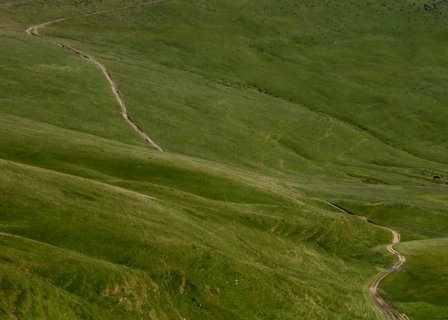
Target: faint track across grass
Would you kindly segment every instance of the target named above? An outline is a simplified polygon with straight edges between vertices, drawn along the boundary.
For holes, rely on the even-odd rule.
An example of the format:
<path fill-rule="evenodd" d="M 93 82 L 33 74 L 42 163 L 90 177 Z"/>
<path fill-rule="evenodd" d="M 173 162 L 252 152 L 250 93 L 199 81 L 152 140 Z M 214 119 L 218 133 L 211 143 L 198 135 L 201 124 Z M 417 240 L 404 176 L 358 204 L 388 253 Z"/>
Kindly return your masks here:
<path fill-rule="evenodd" d="M 357 215 L 331 202 L 324 201 L 329 205 L 345 213 L 356 216 L 378 227 L 389 231 L 392 233 L 393 237 L 392 243 L 387 246 L 387 250 L 398 257 L 398 262 L 394 266 L 383 271 L 378 275 L 377 275 L 369 286 L 369 291 L 375 300 L 376 304 L 380 308 L 387 320 L 410 320 L 408 316 L 394 309 L 390 303 L 378 293 L 378 288 L 379 284 L 385 277 L 391 273 L 400 269 L 402 265 L 406 262 L 406 257 L 402 254 L 393 248 L 394 245 L 399 243 L 401 238 L 400 234 L 396 231 L 387 227 L 377 225 L 367 219 L 367 217 Z"/>
<path fill-rule="evenodd" d="M 64 21 L 76 18 L 84 17 L 102 14 L 110 12 L 148 5 L 164 1 L 162 0 L 158 0 L 154 1 L 148 2 L 142 4 L 126 6 L 92 13 L 74 16 L 50 21 L 26 28 L 26 33 L 41 38 L 43 38 L 83 58 L 92 62 L 100 68 L 110 84 L 113 93 L 120 106 L 122 115 L 126 121 L 142 138 L 155 148 L 163 152 L 164 150 L 149 137 L 128 115 L 126 106 L 118 91 L 116 84 L 108 70 L 100 63 L 93 58 L 72 47 L 50 38 L 39 35 L 38 30 L 40 28 L 50 24 Z"/>

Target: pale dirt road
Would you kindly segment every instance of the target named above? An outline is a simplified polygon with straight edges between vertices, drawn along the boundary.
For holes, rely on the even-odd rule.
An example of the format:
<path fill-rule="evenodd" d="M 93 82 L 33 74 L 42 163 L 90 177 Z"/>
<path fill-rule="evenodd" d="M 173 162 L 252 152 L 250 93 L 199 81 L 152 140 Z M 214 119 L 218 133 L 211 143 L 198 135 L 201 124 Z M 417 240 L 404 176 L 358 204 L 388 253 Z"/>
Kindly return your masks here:
<path fill-rule="evenodd" d="M 79 56 L 97 65 L 101 70 L 110 84 L 113 93 L 120 106 L 122 116 L 131 127 L 146 141 L 155 148 L 163 152 L 164 150 L 158 145 L 135 123 L 128 115 L 126 106 L 118 91 L 117 86 L 107 69 L 100 63 L 93 58 L 72 47 L 52 39 L 39 35 L 38 30 L 40 28 L 50 24 L 76 18 L 96 15 L 121 10 L 148 5 L 163 1 L 164 0 L 157 0 L 137 5 L 127 6 L 87 14 L 69 17 L 46 22 L 35 26 L 32 26 L 26 29 L 26 33 L 38 37 L 43 38 L 61 47 L 66 49 Z"/>
<path fill-rule="evenodd" d="M 386 227 L 378 226 L 379 227 L 389 231 L 393 234 L 393 239 L 392 243 L 387 246 L 387 250 L 398 257 L 398 262 L 391 268 L 385 270 L 375 278 L 373 282 L 370 284 L 369 289 L 370 292 L 377 302 L 380 307 L 387 316 L 385 316 L 389 319 L 398 320 L 409 320 L 408 316 L 404 314 L 399 312 L 391 306 L 389 302 L 381 296 L 378 292 L 378 285 L 386 276 L 395 271 L 398 271 L 401 267 L 406 261 L 406 257 L 402 254 L 394 249 L 392 245 L 400 243 L 400 234 L 394 230 Z"/>
<path fill-rule="evenodd" d="M 361 216 L 356 215 L 357 216 L 365 221 L 374 225 L 377 227 L 390 231 L 392 233 L 393 237 L 392 243 L 387 246 L 387 250 L 398 257 L 398 262 L 394 266 L 383 271 L 378 275 L 374 278 L 373 282 L 369 286 L 369 291 L 373 297 L 378 307 L 379 307 L 386 319 L 391 320 L 410 320 L 407 315 L 401 313 L 392 307 L 392 305 L 384 298 L 379 294 L 378 289 L 379 284 L 386 276 L 395 271 L 398 271 L 401 267 L 406 261 L 406 257 L 402 254 L 394 249 L 393 246 L 399 243 L 401 238 L 400 234 L 396 231 L 392 229 L 374 224 L 372 222 L 368 221 L 367 217 Z M 355 215 L 345 209 L 331 202 L 325 201 L 326 203 L 339 210 L 343 212 L 351 215 Z"/>

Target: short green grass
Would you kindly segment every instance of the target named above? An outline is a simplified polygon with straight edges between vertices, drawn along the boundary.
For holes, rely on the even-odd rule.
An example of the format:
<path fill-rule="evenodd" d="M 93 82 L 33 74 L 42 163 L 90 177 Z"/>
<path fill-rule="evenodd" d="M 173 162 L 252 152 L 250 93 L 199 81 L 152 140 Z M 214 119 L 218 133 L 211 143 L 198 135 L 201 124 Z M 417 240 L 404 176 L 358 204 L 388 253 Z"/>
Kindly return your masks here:
<path fill-rule="evenodd" d="M 345 1 L 257 1 L 232 3 L 224 1 L 168 1 L 50 24 L 38 32 L 75 47 L 105 64 L 115 80 L 132 117 L 167 152 L 161 153 L 145 144 L 123 119 L 106 79 L 95 65 L 43 39 L 27 35 L 23 30 L 32 25 L 63 17 L 70 17 L 143 2 L 103 1 L 12 1 L 0 1 L 0 251 L 0 318 L 139 319 L 377 319 L 381 317 L 364 292 L 368 280 L 395 259 L 384 250 L 391 237 L 388 232 L 330 207 L 325 201 L 331 201 L 374 222 L 400 231 L 404 243 L 397 247 L 410 258 L 403 271 L 386 278 L 381 290 L 399 310 L 416 319 L 446 319 L 446 262 L 443 257 L 447 234 L 448 172 L 446 143 L 446 48 L 444 44 L 448 4 L 415 2 L 405 0 L 358 4 Z"/>

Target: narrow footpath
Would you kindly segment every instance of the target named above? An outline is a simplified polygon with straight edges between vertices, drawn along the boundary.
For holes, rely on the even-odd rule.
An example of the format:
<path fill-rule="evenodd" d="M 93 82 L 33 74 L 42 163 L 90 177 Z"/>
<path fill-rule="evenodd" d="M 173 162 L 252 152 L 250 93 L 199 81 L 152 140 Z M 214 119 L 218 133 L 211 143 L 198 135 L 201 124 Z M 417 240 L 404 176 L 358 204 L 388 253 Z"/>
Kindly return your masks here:
<path fill-rule="evenodd" d="M 40 28 L 50 24 L 76 18 L 90 16 L 120 10 L 147 5 L 163 1 L 159 0 L 157 1 L 153 1 L 138 5 L 121 7 L 113 9 L 75 16 L 55 20 L 47 22 L 34 26 L 29 27 L 26 31 L 27 34 L 47 40 L 93 63 L 100 68 L 110 84 L 113 93 L 120 106 L 122 116 L 131 127 L 146 141 L 155 148 L 163 152 L 164 150 L 158 145 L 135 123 L 128 115 L 126 106 L 118 91 L 117 86 L 108 70 L 100 63 L 93 58 L 72 47 L 47 37 L 39 35 L 38 30 Z"/>
<path fill-rule="evenodd" d="M 392 229 L 382 226 L 377 225 L 369 221 L 366 217 L 357 215 L 331 202 L 324 201 L 329 205 L 345 213 L 356 216 L 361 219 L 377 227 L 387 230 L 392 233 L 393 237 L 392 243 L 387 246 L 387 250 L 398 257 L 398 262 L 392 267 L 384 270 L 379 274 L 377 275 L 369 286 L 369 291 L 373 297 L 375 301 L 377 306 L 382 312 L 387 320 L 410 320 L 408 316 L 400 312 L 393 308 L 391 304 L 383 297 L 379 294 L 378 289 L 379 284 L 385 277 L 391 273 L 399 270 L 406 261 L 406 257 L 402 254 L 393 248 L 394 245 L 400 243 L 401 236 L 398 232 Z"/>

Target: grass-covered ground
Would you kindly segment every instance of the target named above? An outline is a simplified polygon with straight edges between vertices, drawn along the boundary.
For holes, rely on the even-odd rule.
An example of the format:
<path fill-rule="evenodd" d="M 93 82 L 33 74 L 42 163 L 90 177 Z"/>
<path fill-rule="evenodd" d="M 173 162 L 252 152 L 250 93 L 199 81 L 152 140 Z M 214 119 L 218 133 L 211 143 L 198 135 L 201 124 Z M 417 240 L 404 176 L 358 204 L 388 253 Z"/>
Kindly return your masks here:
<path fill-rule="evenodd" d="M 361 4 L 344 1 L 251 1 L 247 2 L 172 0 L 63 21 L 40 28 L 39 33 L 81 50 L 104 64 L 117 84 L 131 118 L 167 152 L 161 153 L 147 145 L 124 120 L 108 83 L 97 66 L 48 41 L 25 34 L 25 28 L 47 21 L 142 3 L 137 1 L 0 1 L 0 318 L 48 319 L 377 319 L 381 317 L 365 290 L 369 280 L 395 258 L 384 250 L 392 235 L 326 204 L 327 200 L 400 232 L 404 243 L 397 247 L 409 258 L 403 270 L 385 279 L 381 291 L 397 309 L 415 319 L 443 319 L 447 317 L 446 260 L 443 253 L 448 237 L 448 173 L 446 135 L 448 54 L 444 39 L 448 10 L 445 1 L 391 1 Z"/>

